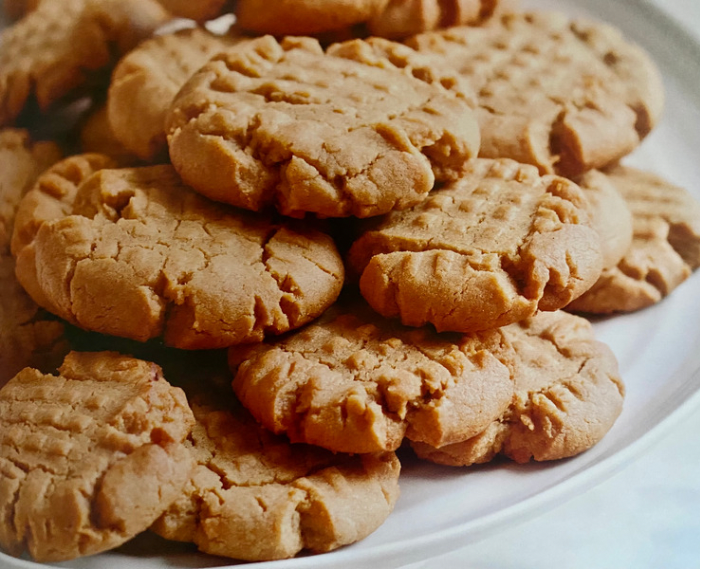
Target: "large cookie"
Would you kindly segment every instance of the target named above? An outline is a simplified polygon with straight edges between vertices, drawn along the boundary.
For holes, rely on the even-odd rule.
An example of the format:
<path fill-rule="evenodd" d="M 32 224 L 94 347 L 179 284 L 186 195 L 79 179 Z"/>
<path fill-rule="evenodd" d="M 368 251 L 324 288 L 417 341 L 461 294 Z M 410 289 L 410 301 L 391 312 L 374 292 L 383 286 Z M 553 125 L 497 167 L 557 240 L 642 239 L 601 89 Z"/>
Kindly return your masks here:
<path fill-rule="evenodd" d="M 51 218 L 39 215 L 15 231 L 17 237 L 26 227 L 35 229 L 17 242 L 17 277 L 38 304 L 84 329 L 143 341 L 162 336 L 169 346 L 192 349 L 225 347 L 236 343 L 260 341 L 265 334 L 277 334 L 300 326 L 322 313 L 338 296 L 343 280 L 343 264 L 331 238 L 316 230 L 271 221 L 270 217 L 249 214 L 208 201 L 184 185 L 169 164 L 150 167 L 100 170 L 72 190 L 75 197 L 69 211 Z M 25 199 L 39 214 L 46 203 L 53 207 L 56 201 L 42 178 Z"/>
<path fill-rule="evenodd" d="M 44 0 L 36 9 L 0 34 L 0 125 L 11 123 L 19 115 L 30 97 L 35 97 L 41 110 L 45 111 L 55 102 L 86 84 L 89 75 L 114 64 L 115 53 L 124 53 L 150 34 L 171 16 L 154 0 Z"/>
<path fill-rule="evenodd" d="M 353 456 L 332 453 L 317 447 L 290 443 L 287 439 L 272 434 L 259 425 L 231 394 L 223 398 L 213 392 L 204 401 L 190 400 L 197 422 L 186 445 L 197 466 L 181 497 L 173 503 L 151 528 L 165 538 L 196 543 L 203 552 L 247 560 L 269 560 L 292 557 L 302 550 L 325 552 L 362 539 L 383 523 L 392 510 L 399 495 L 400 464 L 393 452 Z"/>
<path fill-rule="evenodd" d="M 523 322 L 504 327 L 503 331 L 515 350 L 515 396 L 509 410 L 482 433 L 465 441 L 438 448 L 421 443 L 411 442 L 415 452 L 421 457 L 437 463 L 449 465 L 468 465 L 490 461 L 498 454 L 503 454 L 519 463 L 560 459 L 581 453 L 599 442 L 610 429 L 622 410 L 625 388 L 619 375 L 617 362 L 609 347 L 595 339 L 591 325 L 584 319 L 560 311 L 553 313 L 541 313 Z"/>
<path fill-rule="evenodd" d="M 625 40 L 618 30 L 604 24 L 574 21 L 555 13 L 506 14 L 480 27 L 461 27 L 419 35 L 407 41 L 413 48 L 437 55 L 437 65 L 450 65 L 469 79 L 478 95 L 479 104 L 476 110 L 482 137 L 481 156 L 495 158 L 506 157 L 538 166 L 541 172 L 574 175 L 603 166 L 629 153 L 656 124 L 663 107 L 663 87 L 659 74 L 652 61 L 641 49 Z"/>
<path fill-rule="evenodd" d="M 190 79 L 175 99 L 167 121 L 169 149 L 174 166 L 186 182 L 210 198 L 256 211 L 273 202 L 282 213 L 298 217 L 309 211 L 325 217 L 350 216 L 368 217 L 421 202 L 437 180 L 452 180 L 459 176 L 466 161 L 477 153 L 479 135 L 466 99 L 454 90 L 414 77 L 414 58 L 419 69 L 426 69 L 426 59 L 406 48 L 404 58 L 382 57 L 376 48 L 357 39 L 350 44 L 337 44 L 324 53 L 317 41 L 309 38 L 288 38 L 279 43 L 269 36 L 243 43 L 214 58 Z"/>
<path fill-rule="evenodd" d="M 655 304 L 688 278 L 700 263 L 699 203 L 684 189 L 676 186 L 652 173 L 621 165 L 605 170 L 605 176 L 615 185 L 626 201 L 633 215 L 633 240 L 627 252 L 618 264 L 605 270 L 592 288 L 568 306 L 570 310 L 592 313 L 606 313 L 634 311 Z"/>
<path fill-rule="evenodd" d="M 92 554 L 117 546 L 148 527 L 180 495 L 192 469 L 190 455 L 182 444 L 192 427 L 193 417 L 182 390 L 170 386 L 163 378 L 158 366 L 114 353 L 70 353 L 59 370 L 60 376 L 44 375 L 30 368 L 24 369 L 0 391 L 0 545 L 15 556 L 26 549 L 36 561 L 59 561 Z"/>
<path fill-rule="evenodd" d="M 353 245 L 349 253 L 349 264 L 360 277 L 360 291 L 373 308 L 388 318 L 399 316 L 404 324 L 415 326 L 431 323 L 439 330 L 470 331 L 490 329 L 522 320 L 534 314 L 537 309 L 552 311 L 564 306 L 584 292 L 597 280 L 602 268 L 599 236 L 591 227 L 583 194 L 574 183 L 554 175 L 540 176 L 534 166 L 519 164 L 511 160 L 474 159 L 469 165 L 463 178 L 432 193 L 425 202 L 406 211 L 391 213 L 375 222 Z"/>
<path fill-rule="evenodd" d="M 291 440 L 311 443 L 334 451 L 363 453 L 397 449 L 405 436 L 414 441 L 423 441 L 436 446 L 462 440 L 478 433 L 502 414 L 512 400 L 513 384 L 508 365 L 512 355 L 499 329 L 468 335 L 438 334 L 429 328 L 411 329 L 379 317 L 367 309 L 351 308 L 328 321 L 316 324 L 274 343 L 230 349 L 230 363 L 236 375 L 232 384 L 241 401 L 264 426 L 277 433 L 287 433 Z"/>
<path fill-rule="evenodd" d="M 10 254 L 10 242 L 17 208 L 22 197 L 31 187 L 39 174 L 62 156 L 55 143 L 47 142 L 32 143 L 26 131 L 10 129 L 0 130 L 0 232 L 0 387 L 23 368 L 29 366 L 45 371 L 53 370 L 58 366 L 68 350 L 63 334 L 63 324 L 45 314 L 25 292 L 15 278 L 15 260 Z"/>
<path fill-rule="evenodd" d="M 120 60 L 113 73 L 108 95 L 107 111 L 110 125 L 115 135 L 125 147 L 144 160 L 152 160 L 167 153 L 165 126 L 166 113 L 174 97 L 189 78 L 213 56 L 240 41 L 235 35 L 218 36 L 199 27 L 156 37 L 144 42 Z"/>

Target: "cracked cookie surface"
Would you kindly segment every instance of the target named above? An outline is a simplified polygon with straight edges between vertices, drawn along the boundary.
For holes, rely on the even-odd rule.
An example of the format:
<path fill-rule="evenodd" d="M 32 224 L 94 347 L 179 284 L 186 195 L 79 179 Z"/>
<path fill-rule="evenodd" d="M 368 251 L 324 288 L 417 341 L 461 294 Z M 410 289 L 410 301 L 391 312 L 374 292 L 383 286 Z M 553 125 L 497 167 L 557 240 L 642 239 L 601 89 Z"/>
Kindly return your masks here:
<path fill-rule="evenodd" d="M 467 101 L 454 92 L 414 77 L 412 64 L 400 68 L 370 47 L 351 49 L 340 43 L 323 52 L 318 42 L 310 38 L 287 38 L 280 43 L 268 36 L 240 44 L 213 59 L 187 82 L 174 101 L 167 120 L 169 152 L 175 168 L 187 183 L 210 198 L 257 211 L 272 203 L 284 214 L 298 217 L 310 212 L 326 217 L 358 216 L 367 217 L 414 205 L 426 197 L 436 180 L 457 179 L 466 161 L 477 154 L 479 135 Z M 354 47 L 364 44 L 356 39 Z"/>
<path fill-rule="evenodd" d="M 537 168 L 507 160 L 476 159 L 470 162 L 462 179 L 433 192 L 425 202 L 408 210 L 389 214 L 367 229 L 351 247 L 348 258 L 350 266 L 360 277 L 361 293 L 375 310 L 387 317 L 399 317 L 405 325 L 420 326 L 430 322 L 438 329 L 466 332 L 490 329 L 528 318 L 538 309 L 552 311 L 564 306 L 584 292 L 597 280 L 602 268 L 600 238 L 591 227 L 584 197 L 577 185 L 563 178 L 551 175 L 539 176 Z"/>
<path fill-rule="evenodd" d="M 317 447 L 290 443 L 286 438 L 274 435 L 259 425 L 231 394 L 214 398 L 212 392 L 206 397 L 190 399 L 197 422 L 186 445 L 197 465 L 183 493 L 150 528 L 167 539 L 194 542 L 203 552 L 245 560 L 270 560 L 292 557 L 302 550 L 325 552 L 362 539 L 382 524 L 392 510 L 399 495 L 400 464 L 393 452 L 353 456 L 332 453 Z"/>
<path fill-rule="evenodd" d="M 75 195 L 69 210 L 34 224 L 35 231 L 24 239 L 25 246 L 17 251 L 17 277 L 35 300 L 52 312 L 85 329 L 142 341 L 163 336 L 166 345 L 190 349 L 219 348 L 239 343 L 260 341 L 265 334 L 278 334 L 300 326 L 322 313 L 338 297 L 343 281 L 343 264 L 331 238 L 322 232 L 285 223 L 274 223 L 270 217 L 253 215 L 209 201 L 185 186 L 168 164 L 150 167 L 99 170 L 76 187 L 63 180 Z M 29 203 L 54 204 L 55 199 L 41 182 L 25 199 Z"/>
<path fill-rule="evenodd" d="M 464 75 L 478 94 L 479 104 L 475 110 L 482 136 L 481 157 L 506 157 L 538 166 L 542 173 L 556 173 L 570 176 L 604 166 L 631 152 L 656 124 L 663 108 L 663 85 L 655 65 L 644 51 L 625 40 L 619 31 L 605 24 L 570 20 L 564 15 L 553 13 L 506 14 L 480 27 L 459 27 L 444 31 L 427 33 L 408 39 L 408 44 L 423 52 L 437 54 L 437 64 L 448 65 Z"/>
<path fill-rule="evenodd" d="M 195 28 L 155 37 L 145 41 L 120 60 L 113 73 L 108 95 L 108 117 L 112 130 L 123 145 L 143 160 L 152 160 L 167 154 L 165 123 L 168 108 L 178 92 L 188 79 L 215 55 L 240 41 L 235 35 L 215 35 L 202 28 Z"/>
<path fill-rule="evenodd" d="M 57 376 L 44 375 L 33 369 L 25 368 L 0 391 L 0 546 L 18 556 L 25 548 L 36 561 L 60 561 L 96 553 L 119 545 L 145 529 L 179 496 L 191 472 L 192 464 L 189 454 L 182 444 L 195 422 L 182 390 L 169 386 L 156 365 L 114 353 L 74 353 L 67 356 Z"/>
<path fill-rule="evenodd" d="M 294 441 L 303 441 L 335 451 L 361 453 L 398 449 L 404 437 L 437 445 L 460 440 L 479 432 L 502 414 L 512 398 L 513 385 L 508 366 L 511 354 L 499 329 L 468 335 L 449 334 L 439 335 L 429 328 L 411 329 L 381 318 L 368 309 L 360 306 L 320 324 L 314 324 L 278 342 L 241 349 L 235 347 L 230 350 L 230 363 L 236 374 L 232 386 L 242 402 L 263 425 L 276 433 L 286 433 Z"/>
<path fill-rule="evenodd" d="M 572 456 L 587 450 L 603 438 L 621 413 L 625 389 L 619 374 L 616 358 L 606 345 L 596 340 L 590 322 L 558 310 L 553 313 L 541 313 L 525 321 L 507 326 L 502 329 L 515 351 L 515 398 L 507 412 L 482 433 L 463 442 L 437 448 L 421 443 L 411 442 L 418 457 L 437 463 L 457 466 L 488 462 L 500 453 L 519 463 L 560 459 Z"/>
<path fill-rule="evenodd" d="M 603 314 L 635 311 L 657 303 L 687 279 L 700 263 L 699 203 L 684 189 L 674 185 L 655 174 L 630 167 L 620 165 L 605 170 L 604 174 L 617 188 L 624 198 L 633 215 L 633 240 L 624 257 L 614 266 L 604 270 L 596 283 L 586 292 L 568 306 L 569 310 Z"/>

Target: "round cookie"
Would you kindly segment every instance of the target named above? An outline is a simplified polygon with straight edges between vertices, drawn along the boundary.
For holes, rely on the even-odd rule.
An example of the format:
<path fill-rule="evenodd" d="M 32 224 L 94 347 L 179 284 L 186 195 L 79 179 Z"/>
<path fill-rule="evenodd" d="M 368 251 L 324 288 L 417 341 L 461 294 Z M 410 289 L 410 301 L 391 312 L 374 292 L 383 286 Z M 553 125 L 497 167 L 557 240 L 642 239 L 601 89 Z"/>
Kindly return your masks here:
<path fill-rule="evenodd" d="M 588 289 L 597 280 L 602 268 L 599 235 L 591 228 L 583 194 L 574 183 L 554 175 L 540 176 L 534 166 L 519 164 L 511 160 L 475 159 L 469 163 L 462 179 L 433 192 L 425 202 L 406 211 L 391 213 L 375 222 L 353 243 L 348 256 L 349 265 L 360 277 L 361 293 L 375 310 L 387 317 L 399 317 L 405 325 L 420 326 L 430 322 L 438 329 L 465 332 L 495 328 L 532 316 L 538 309 L 552 311 L 564 306 Z"/>
<path fill-rule="evenodd" d="M 144 42 L 121 59 L 113 73 L 108 95 L 107 111 L 110 125 L 118 140 L 129 150 L 144 160 L 150 161 L 167 156 L 167 146 L 165 130 L 165 120 L 168 108 L 176 94 L 189 78 L 213 56 L 240 41 L 238 37 L 231 35 L 218 36 L 200 28 L 193 28 L 155 37 Z"/>
<path fill-rule="evenodd" d="M 142 341 L 162 336 L 167 345 L 187 349 L 221 348 L 239 343 L 260 341 L 265 334 L 278 334 L 300 326 L 322 313 L 338 297 L 344 278 L 343 263 L 331 238 L 318 231 L 283 222 L 275 224 L 270 217 L 249 214 L 208 201 L 184 185 L 170 165 L 100 170 L 74 189 L 75 197 L 69 212 L 59 212 L 52 218 L 33 219 L 35 231 L 17 252 L 17 277 L 37 303 L 81 328 Z M 42 179 L 24 200 L 40 205 L 55 203 L 54 195 L 44 193 L 46 186 Z"/>
<path fill-rule="evenodd" d="M 601 314 L 635 311 L 657 303 L 690 276 L 700 263 L 699 203 L 684 189 L 676 186 L 654 174 L 630 167 L 619 165 L 603 171 L 610 183 L 614 184 L 626 201 L 633 215 L 633 240 L 626 254 L 616 265 L 604 270 L 597 282 L 585 293 L 567 306 L 569 310 Z"/>
<path fill-rule="evenodd" d="M 505 14 L 480 27 L 458 27 L 443 31 L 426 33 L 409 39 L 407 43 L 420 51 L 436 55 L 437 65 L 448 65 L 469 79 L 478 95 L 478 106 L 475 110 L 482 137 L 480 155 L 489 158 L 505 157 L 538 166 L 541 172 L 572 176 L 607 165 L 632 151 L 655 125 L 663 108 L 663 86 L 658 70 L 645 52 L 624 39 L 619 31 L 605 24 L 570 20 L 564 15 L 553 13 Z"/>
<path fill-rule="evenodd" d="M 317 447 L 291 443 L 286 439 L 272 434 L 259 425 L 231 395 L 224 397 L 211 393 L 207 398 L 190 400 L 197 422 L 186 444 L 196 466 L 184 492 L 150 528 L 166 539 L 194 542 L 201 551 L 216 555 L 254 561 L 290 558 L 302 550 L 325 552 L 362 539 L 379 527 L 391 512 L 399 495 L 400 463 L 393 452 L 353 456 L 332 453 Z"/>
<path fill-rule="evenodd" d="M 482 433 L 465 441 L 438 448 L 421 443 L 411 442 L 418 457 L 440 464 L 460 466 L 490 461 L 499 453 L 519 463 L 560 459 L 572 456 L 589 449 L 603 438 L 621 413 L 625 389 L 619 374 L 617 361 L 609 348 L 595 339 L 591 325 L 584 319 L 558 311 L 553 313 L 541 313 L 523 322 L 507 326 L 502 329 L 515 351 L 515 397 L 508 411 Z"/>
<path fill-rule="evenodd" d="M 276 433 L 286 433 L 293 442 L 305 442 L 341 452 L 364 453 L 398 449 L 404 437 L 436 446 L 462 440 L 478 433 L 500 416 L 509 405 L 513 392 L 513 383 L 508 365 L 512 356 L 500 330 L 494 330 L 470 335 L 438 334 L 429 328 L 413 329 L 379 317 L 366 308 L 352 307 L 326 321 L 312 325 L 279 341 L 243 348 L 235 347 L 230 350 L 230 364 L 235 374 L 232 386 L 244 406 L 267 428 Z"/>
<path fill-rule="evenodd" d="M 0 125 L 9 124 L 16 119 L 31 96 L 35 96 L 41 111 L 47 111 L 51 104 L 85 85 L 90 74 L 114 64 L 113 53 L 124 53 L 150 34 L 170 17 L 156 0 L 63 0 L 42 2 L 36 9 L 0 34 Z"/>
<path fill-rule="evenodd" d="M 576 179 L 586 198 L 593 227 L 599 235 L 601 240 L 603 259 L 603 268 L 607 269 L 616 265 L 624 256 L 631 246 L 633 238 L 633 222 L 631 212 L 625 200 L 617 188 L 605 174 L 597 170 L 593 170 Z"/>
<path fill-rule="evenodd" d="M 59 370 L 59 376 L 44 375 L 30 368 L 24 369 L 0 391 L 0 546 L 16 556 L 26 549 L 35 560 L 44 562 L 66 560 L 95 553 L 120 545 L 149 526 L 181 493 L 193 467 L 189 453 L 182 444 L 191 429 L 194 420 L 182 390 L 169 386 L 156 365 L 114 353 L 70 353 Z"/>
<path fill-rule="evenodd" d="M 174 101 L 167 120 L 168 144 L 173 165 L 186 182 L 210 198 L 257 211 L 272 203 L 285 215 L 300 216 L 310 211 L 322 217 L 371 216 L 411 206 L 423 200 L 436 181 L 457 179 L 466 161 L 477 154 L 480 136 L 464 95 L 413 76 L 415 60 L 419 69 L 427 69 L 427 59 L 406 48 L 404 58 L 384 58 L 375 47 L 358 39 L 349 44 L 336 44 L 324 53 L 317 41 L 310 38 L 286 38 L 280 43 L 268 36 L 242 43 L 214 58 L 187 82 Z"/>

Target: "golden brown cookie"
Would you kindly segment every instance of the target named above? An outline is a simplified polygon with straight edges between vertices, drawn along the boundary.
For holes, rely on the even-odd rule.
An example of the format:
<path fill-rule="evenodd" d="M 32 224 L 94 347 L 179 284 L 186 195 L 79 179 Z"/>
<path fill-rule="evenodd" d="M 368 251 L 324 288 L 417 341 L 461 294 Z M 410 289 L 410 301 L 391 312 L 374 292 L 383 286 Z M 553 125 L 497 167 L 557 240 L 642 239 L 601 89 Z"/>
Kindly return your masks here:
<path fill-rule="evenodd" d="M 552 313 L 541 313 L 523 322 L 507 326 L 502 329 L 516 352 L 515 377 L 516 392 L 510 409 L 482 433 L 463 442 L 437 448 L 423 443 L 411 443 L 420 458 L 447 465 L 468 465 L 490 461 L 498 454 L 503 454 L 519 463 L 560 459 L 581 453 L 599 442 L 609 430 L 621 412 L 625 392 L 615 357 L 608 347 L 595 339 L 591 325 L 584 319 L 559 311 Z"/>
<path fill-rule="evenodd" d="M 397 449 L 404 438 L 439 445 L 462 440 L 478 433 L 503 413 L 511 401 L 513 384 L 508 365 L 511 354 L 499 329 L 468 335 L 438 334 L 429 328 L 413 329 L 379 317 L 366 308 L 353 307 L 326 321 L 312 325 L 279 341 L 240 349 L 236 346 L 230 350 L 230 365 L 236 374 L 232 385 L 240 400 L 263 425 L 276 433 L 286 433 L 293 442 L 302 441 L 340 452 L 363 453 Z"/>
<path fill-rule="evenodd" d="M 229 0 L 158 0 L 163 6 L 173 14 L 179 17 L 186 18 L 198 21 L 205 21 L 216 17 L 222 13 L 228 1 Z"/>
<path fill-rule="evenodd" d="M 615 166 L 605 171 L 607 178 L 615 185 L 626 201 L 633 215 L 633 242 L 623 258 L 617 265 L 605 270 L 592 288 L 568 306 L 569 310 L 603 314 L 634 311 L 655 304 L 688 278 L 700 263 L 699 203 L 684 189 L 676 186 L 652 173 L 625 166 Z"/>
<path fill-rule="evenodd" d="M 605 269 L 615 266 L 624 256 L 631 245 L 633 238 L 633 224 L 631 212 L 624 198 L 610 179 L 603 173 L 594 169 L 575 179 L 582 190 L 587 201 L 593 227 L 600 236 L 601 240 L 603 259 L 603 268 Z"/>
<path fill-rule="evenodd" d="M 602 268 L 599 236 L 591 227 L 584 197 L 577 185 L 561 177 L 550 175 L 540 176 L 536 168 L 509 160 L 475 159 L 469 163 L 463 178 L 432 193 L 425 202 L 406 211 L 392 213 L 374 222 L 351 247 L 348 258 L 350 266 L 360 277 L 360 291 L 375 310 L 387 317 L 399 317 L 405 325 L 420 326 L 430 322 L 438 329 L 466 332 L 489 329 L 522 320 L 534 314 L 537 309 L 552 311 L 564 306 L 584 292 L 597 280 Z"/>
<path fill-rule="evenodd" d="M 124 57 L 114 69 L 108 95 L 108 116 L 111 127 L 119 141 L 132 152 L 144 160 L 151 160 L 167 156 L 165 121 L 167 110 L 176 94 L 189 78 L 213 56 L 241 40 L 233 35 L 218 36 L 199 27 L 156 37 L 144 42 Z"/>
<path fill-rule="evenodd" d="M 542 173 L 556 173 L 571 176 L 606 165 L 627 154 L 639 144 L 657 122 L 663 107 L 663 85 L 655 65 L 644 51 L 624 39 L 619 31 L 605 24 L 570 20 L 563 15 L 552 13 L 505 14 L 480 27 L 458 27 L 438 32 L 429 32 L 410 39 L 407 44 L 423 52 L 435 54 L 438 65 L 449 65 L 469 79 L 478 95 L 479 104 L 475 111 L 481 130 L 481 156 L 493 158 L 506 157 L 538 166 Z"/>
<path fill-rule="evenodd" d="M 258 424 L 232 396 L 222 398 L 211 393 L 204 402 L 190 401 L 197 422 L 186 444 L 197 466 L 184 492 L 150 528 L 165 538 L 196 543 L 202 552 L 246 560 L 271 560 L 291 557 L 301 551 L 324 552 L 361 540 L 383 523 L 392 510 L 399 495 L 400 463 L 393 452 L 365 455 L 335 454 L 317 447 L 291 443 L 285 438 L 273 435 Z"/>
<path fill-rule="evenodd" d="M 35 97 L 42 111 L 48 110 L 52 103 L 73 92 L 85 84 L 90 74 L 114 64 L 115 53 L 124 53 L 150 34 L 171 16 L 154 0 L 44 0 L 36 10 L 0 33 L 0 125 L 11 123 L 20 113 L 30 97 Z"/>
<path fill-rule="evenodd" d="M 80 146 L 83 154 L 100 154 L 108 156 L 122 166 L 134 165 L 140 160 L 122 144 L 116 137 L 108 119 L 106 104 L 101 104 L 89 114 L 80 126 Z"/>
<path fill-rule="evenodd" d="M 437 180 L 452 180 L 459 176 L 465 162 L 476 154 L 480 138 L 466 100 L 456 93 L 413 76 L 410 49 L 406 60 L 397 65 L 394 60 L 380 57 L 377 50 L 357 39 L 351 48 L 340 43 L 324 53 L 317 41 L 309 38 L 287 38 L 280 43 L 268 36 L 243 43 L 216 57 L 191 78 L 173 102 L 167 122 L 170 155 L 176 169 L 187 183 L 210 198 L 256 211 L 272 203 L 285 215 L 300 216 L 309 211 L 325 217 L 355 216 L 368 217 L 421 202 Z"/>
<path fill-rule="evenodd" d="M 100 552 L 123 543 L 149 526 L 182 492 L 193 466 L 188 452 L 182 444 L 193 426 L 193 417 L 182 390 L 172 387 L 165 381 L 156 365 L 114 353 L 73 353 L 67 356 L 56 377 L 25 368 L 0 391 L 0 546 L 16 556 L 26 549 L 36 561 L 61 561 Z"/>
<path fill-rule="evenodd" d="M 322 313 L 338 297 L 344 277 L 343 263 L 330 237 L 316 230 L 272 221 L 270 217 L 253 215 L 209 201 L 185 186 L 170 165 L 148 167 L 100 170 L 72 190 L 75 197 L 70 210 L 50 218 L 39 215 L 15 230 L 17 237 L 23 228 L 35 228 L 34 232 L 25 232 L 28 238 L 17 240 L 17 277 L 37 303 L 81 328 L 142 341 L 163 336 L 167 345 L 191 349 L 218 348 L 244 342 L 260 341 L 265 334 L 278 334 L 300 326 Z M 55 207 L 56 199 L 43 177 L 24 201 L 39 205 L 31 210 L 38 213 L 46 205 Z"/>

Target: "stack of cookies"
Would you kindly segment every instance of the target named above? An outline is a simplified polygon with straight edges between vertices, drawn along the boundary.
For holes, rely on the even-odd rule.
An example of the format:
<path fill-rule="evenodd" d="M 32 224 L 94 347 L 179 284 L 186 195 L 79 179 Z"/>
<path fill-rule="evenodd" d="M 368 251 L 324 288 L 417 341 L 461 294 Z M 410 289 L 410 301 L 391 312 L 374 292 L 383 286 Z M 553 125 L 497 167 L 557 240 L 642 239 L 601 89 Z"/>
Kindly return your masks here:
<path fill-rule="evenodd" d="M 659 302 L 699 267 L 699 206 L 687 192 L 651 174 L 619 164 L 657 124 L 663 105 L 661 78 L 648 55 L 605 24 L 570 20 L 562 14 L 522 12 L 514 1 L 478 0 L 211 1 L 5 0 L 5 11 L 17 20 L 0 35 L 0 276 L 0 547 L 42 562 L 67 560 L 114 548 L 147 528 L 168 539 L 195 543 L 203 552 L 245 560 L 270 560 L 329 550 L 363 539 L 391 514 L 402 487 L 397 449 L 406 444 L 420 460 L 465 467 L 503 456 L 520 463 L 568 458 L 602 440 L 621 412 L 625 390 L 613 352 L 596 338 L 585 315 L 631 312 Z"/>

